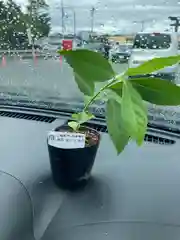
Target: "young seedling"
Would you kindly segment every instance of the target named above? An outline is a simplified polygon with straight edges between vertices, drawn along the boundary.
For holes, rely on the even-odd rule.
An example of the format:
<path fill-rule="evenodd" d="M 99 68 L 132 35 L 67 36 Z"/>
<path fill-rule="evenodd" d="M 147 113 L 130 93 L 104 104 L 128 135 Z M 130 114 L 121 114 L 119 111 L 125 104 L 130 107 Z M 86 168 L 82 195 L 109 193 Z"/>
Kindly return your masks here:
<path fill-rule="evenodd" d="M 94 115 L 85 111 L 82 112 L 77 114 L 72 114 L 72 118 L 75 120 L 73 121 L 68 122 L 69 127 L 71 127 L 72 128 L 74 132 L 84 133 L 85 135 L 85 141 L 86 147 L 89 143 L 89 136 L 88 132 L 82 130 L 81 128 L 82 124 L 95 117 L 94 116 Z"/>
<path fill-rule="evenodd" d="M 140 147 L 143 143 L 145 135 L 147 129 L 148 117 L 146 102 L 152 103 L 158 105 L 173 106 L 180 105 L 180 88 L 173 83 L 154 77 L 149 78 L 145 75 L 153 73 L 168 66 L 178 64 L 180 60 L 180 56 L 173 56 L 165 58 L 155 58 L 146 62 L 135 68 L 130 68 L 121 75 L 115 73 L 110 63 L 99 53 L 87 50 L 78 49 L 80 50 L 68 51 L 59 51 L 65 58 L 68 64 L 73 68 L 75 80 L 80 90 L 88 100 L 85 104 L 83 111 L 72 115 L 73 120 L 68 125 L 75 131 L 80 131 L 81 125 L 94 117 L 89 111 L 89 107 L 99 98 L 106 101 L 106 119 L 108 132 L 116 149 L 118 154 L 122 152 L 130 140 L 135 140 Z M 96 83 L 101 83 L 102 87 L 98 91 L 94 89 Z M 136 78 L 136 75 L 142 75 L 142 78 Z M 128 79 L 129 76 L 134 76 L 134 79 Z"/>

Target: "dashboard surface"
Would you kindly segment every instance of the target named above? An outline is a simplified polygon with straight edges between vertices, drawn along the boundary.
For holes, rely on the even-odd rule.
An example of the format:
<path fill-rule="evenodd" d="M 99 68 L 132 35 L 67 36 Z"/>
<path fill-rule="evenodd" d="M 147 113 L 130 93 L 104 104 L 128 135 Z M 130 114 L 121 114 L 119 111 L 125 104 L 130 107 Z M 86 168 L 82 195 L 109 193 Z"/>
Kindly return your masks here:
<path fill-rule="evenodd" d="M 21 182 L 23 191 L 26 193 L 27 199 L 30 198 L 31 203 L 23 208 L 23 204 L 19 211 L 24 211 L 28 216 L 33 215 L 33 219 L 26 217 L 27 222 L 23 222 L 32 234 L 32 239 L 29 234 L 23 236 L 23 240 L 29 239 L 54 240 L 73 240 L 90 239 L 99 240 L 103 239 L 142 240 L 167 240 L 179 240 L 180 236 L 180 178 L 179 139 L 174 137 L 167 137 L 175 140 L 175 144 L 169 145 L 160 145 L 156 143 L 145 142 L 143 146 L 139 148 L 134 142 L 130 142 L 123 153 L 117 157 L 115 149 L 106 133 L 102 133 L 101 143 L 97 154 L 91 180 L 88 185 L 83 191 L 71 192 L 62 191 L 55 186 L 52 181 L 46 139 L 48 131 L 64 123 L 65 119 L 58 119 L 51 123 L 38 122 L 34 121 L 4 117 L 0 117 L 1 123 L 0 128 L 1 134 L 0 145 L 1 143 L 0 160 L 0 172 L 11 176 Z M 20 197 L 16 187 L 12 187 L 11 198 L 7 201 L 8 196 L 2 196 L 7 187 L 5 177 L 1 173 L 0 196 L 0 200 L 1 208 L 8 209 L 13 199 Z M 10 240 L 14 237 L 9 235 L 9 238 L 3 238 L 8 230 L 1 225 L 3 218 L 0 213 L 0 220 L 1 238 L 4 240 Z M 6 220 L 9 227 L 14 224 L 15 218 L 11 218 L 10 213 L 6 211 L 7 216 Z M 21 237 L 22 220 L 20 226 L 15 225 Z M 24 219 L 25 216 L 18 215 L 17 217 Z"/>

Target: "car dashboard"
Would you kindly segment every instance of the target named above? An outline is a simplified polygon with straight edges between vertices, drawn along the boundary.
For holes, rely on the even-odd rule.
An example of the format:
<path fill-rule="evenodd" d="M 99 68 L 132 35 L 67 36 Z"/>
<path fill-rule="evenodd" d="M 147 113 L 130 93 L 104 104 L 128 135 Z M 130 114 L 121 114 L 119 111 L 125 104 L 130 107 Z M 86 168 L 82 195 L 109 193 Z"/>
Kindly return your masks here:
<path fill-rule="evenodd" d="M 180 169 L 179 152 L 180 134 L 149 128 L 143 146 L 139 147 L 133 142 L 129 142 L 123 153 L 117 156 L 115 149 L 107 133 L 105 123 L 98 121 L 89 122 L 88 126 L 94 127 L 101 132 L 101 141 L 90 181 L 86 188 L 82 191 L 73 192 L 63 191 L 55 186 L 52 180 L 47 147 L 47 133 L 54 128 L 67 122 L 70 116 L 62 113 L 43 113 L 15 108 L 10 109 L 0 108 L 0 115 L 1 146 L 0 157 L 0 235 L 3 240 L 21 239 L 26 240 L 73 240 L 90 239 L 99 240 L 103 239 L 112 240 L 153 240 L 179 240 L 180 236 Z"/>

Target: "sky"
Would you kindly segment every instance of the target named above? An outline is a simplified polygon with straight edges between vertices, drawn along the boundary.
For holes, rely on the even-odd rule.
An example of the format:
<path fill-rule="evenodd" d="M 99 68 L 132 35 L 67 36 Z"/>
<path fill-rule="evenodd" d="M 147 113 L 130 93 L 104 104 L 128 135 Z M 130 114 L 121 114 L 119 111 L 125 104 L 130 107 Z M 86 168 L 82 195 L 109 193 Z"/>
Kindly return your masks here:
<path fill-rule="evenodd" d="M 168 16 L 176 16 L 180 15 L 180 0 L 123 0 L 79 0 L 81 1 L 73 0 L 63 0 L 66 15 L 68 16 L 65 21 L 66 25 L 66 31 L 68 32 L 73 31 L 74 27 L 74 14 L 75 12 L 76 24 L 76 30 L 90 30 L 91 24 L 90 9 L 95 6 L 94 21 L 94 30 L 105 32 L 114 32 L 133 33 L 141 30 L 142 26 L 142 21 L 144 21 L 144 30 L 154 30 L 163 31 L 167 29 L 170 29 L 169 24 Z M 52 27 L 53 31 L 61 31 L 61 0 L 47 0 L 50 6 L 51 19 Z M 15 0 L 23 7 L 28 0 Z"/>

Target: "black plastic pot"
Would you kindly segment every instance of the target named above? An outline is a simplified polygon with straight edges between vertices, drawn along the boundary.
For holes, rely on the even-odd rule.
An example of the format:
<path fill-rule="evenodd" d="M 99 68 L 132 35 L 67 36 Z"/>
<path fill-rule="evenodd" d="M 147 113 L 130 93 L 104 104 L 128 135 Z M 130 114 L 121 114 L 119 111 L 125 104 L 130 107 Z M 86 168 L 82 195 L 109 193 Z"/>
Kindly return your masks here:
<path fill-rule="evenodd" d="M 90 175 L 95 159 L 99 144 L 100 140 L 100 134 L 96 130 L 85 127 L 82 126 L 80 130 L 87 133 L 96 139 L 95 144 L 91 144 L 83 148 L 69 149 L 63 149 L 52 146 L 48 144 L 48 148 L 53 179 L 56 185 L 61 188 L 66 189 L 73 190 L 82 187 L 86 185 L 90 177 Z M 66 131 L 71 132 L 71 129 L 66 124 L 55 129 L 54 131 Z"/>

